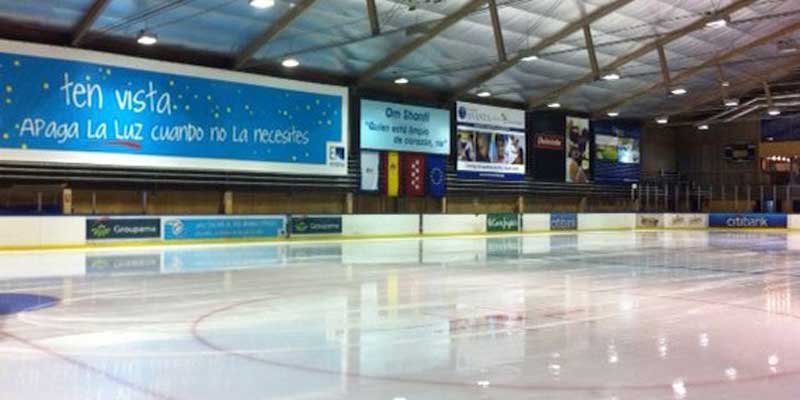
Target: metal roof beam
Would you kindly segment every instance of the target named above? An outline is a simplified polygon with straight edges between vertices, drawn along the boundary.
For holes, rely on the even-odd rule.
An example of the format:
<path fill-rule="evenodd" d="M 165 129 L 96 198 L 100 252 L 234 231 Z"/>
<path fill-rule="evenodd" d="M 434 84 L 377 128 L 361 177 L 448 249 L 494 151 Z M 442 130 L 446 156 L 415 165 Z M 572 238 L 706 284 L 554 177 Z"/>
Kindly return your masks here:
<path fill-rule="evenodd" d="M 380 34 L 380 28 L 378 15 L 375 0 L 366 0 L 367 12 L 370 24 L 371 32 L 372 36 L 376 36 Z"/>
<path fill-rule="evenodd" d="M 270 41 L 288 26 L 292 22 L 316 2 L 316 0 L 301 0 L 277 19 L 263 32 L 249 41 L 237 55 L 234 64 L 234 69 L 242 69 L 249 60 Z"/>
<path fill-rule="evenodd" d="M 660 69 L 662 76 L 662 82 L 664 85 L 668 95 L 670 87 L 672 84 L 668 64 L 664 48 L 660 43 L 657 47 L 657 51 L 659 60 Z"/>
<path fill-rule="evenodd" d="M 725 17 L 754 3 L 757 0 L 737 0 L 712 15 L 706 15 L 681 28 L 674 30 L 663 36 L 638 48 L 632 52 L 619 57 L 609 65 L 603 68 L 601 72 L 617 70 L 624 65 L 641 57 L 657 49 L 658 46 L 663 46 L 697 30 L 704 28 L 707 22 L 720 18 Z M 593 81 L 593 75 L 591 72 L 577 79 L 566 83 L 550 91 L 546 94 L 542 96 L 532 96 L 528 102 L 531 109 L 535 108 L 541 105 L 549 99 L 556 98 L 563 93 L 577 88 Z"/>
<path fill-rule="evenodd" d="M 507 60 L 507 55 L 501 26 L 499 16 L 499 12 L 497 7 L 496 0 L 488 0 L 491 20 L 495 42 L 496 50 L 498 54 L 498 60 L 502 62 Z"/>
<path fill-rule="evenodd" d="M 489 69 L 475 76 L 457 88 L 451 96 L 451 101 L 465 94 L 471 90 L 496 77 L 521 62 L 524 58 L 536 55 L 545 49 L 568 37 L 579 30 L 584 26 L 589 25 L 628 4 L 634 0 L 616 0 L 611 3 L 598 8 L 589 14 L 582 18 L 569 24 L 554 34 L 541 40 L 531 48 L 520 51 L 512 57 L 503 62 L 498 63 L 494 65 Z"/>
<path fill-rule="evenodd" d="M 111 0 L 95 0 L 83 15 L 73 30 L 73 32 L 70 41 L 70 46 L 78 46 L 78 45 L 91 28 L 94 23 L 109 3 Z"/>
<path fill-rule="evenodd" d="M 788 61 L 773 66 L 770 68 L 759 71 L 747 78 L 731 83 L 731 89 L 744 93 L 762 85 L 764 81 L 773 78 L 780 78 L 798 70 L 800 61 L 800 56 L 790 58 Z M 702 105 L 718 99 L 719 93 L 712 92 L 708 94 L 696 97 L 691 101 L 682 102 L 683 106 L 669 113 L 673 115 L 684 113 L 693 110 Z"/>
<path fill-rule="evenodd" d="M 598 63 L 594 44 L 590 26 L 588 25 L 583 25 L 583 30 L 586 48 L 588 53 L 590 65 L 592 70 L 593 75 L 595 80 L 600 80 L 600 71 Z"/>
<path fill-rule="evenodd" d="M 687 69 L 672 77 L 672 81 L 683 81 L 697 74 L 707 68 L 714 66 L 717 68 L 717 73 L 721 83 L 724 78 L 721 69 L 720 63 L 741 55 L 754 48 L 770 43 L 776 39 L 790 34 L 800 29 L 800 21 L 796 21 L 783 27 L 769 33 L 745 44 L 722 53 L 700 64 Z M 602 112 L 618 109 L 629 102 L 644 96 L 649 93 L 665 86 L 665 82 L 659 82 L 648 87 L 609 105 L 602 108 Z M 723 96 L 727 96 L 727 90 L 723 89 Z"/>
<path fill-rule="evenodd" d="M 471 0 L 457 11 L 438 21 L 419 37 L 401 46 L 390 53 L 380 60 L 372 64 L 371 66 L 361 73 L 357 81 L 357 86 L 360 86 L 374 78 L 378 74 L 410 54 L 442 32 L 467 16 L 484 4 L 487 0 Z"/>

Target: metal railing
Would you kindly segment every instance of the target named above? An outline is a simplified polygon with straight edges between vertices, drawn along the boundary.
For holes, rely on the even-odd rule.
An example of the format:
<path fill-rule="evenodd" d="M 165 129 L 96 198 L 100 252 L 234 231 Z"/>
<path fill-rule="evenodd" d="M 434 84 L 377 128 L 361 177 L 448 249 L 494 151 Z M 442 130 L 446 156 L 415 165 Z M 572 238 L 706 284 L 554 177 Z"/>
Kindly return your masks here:
<path fill-rule="evenodd" d="M 632 199 L 638 199 L 639 205 L 639 211 L 648 212 L 752 212 L 775 213 L 791 213 L 800 210 L 800 186 L 792 185 L 764 185 L 740 184 L 698 185 L 686 184 L 662 185 L 644 184 L 631 191 Z"/>

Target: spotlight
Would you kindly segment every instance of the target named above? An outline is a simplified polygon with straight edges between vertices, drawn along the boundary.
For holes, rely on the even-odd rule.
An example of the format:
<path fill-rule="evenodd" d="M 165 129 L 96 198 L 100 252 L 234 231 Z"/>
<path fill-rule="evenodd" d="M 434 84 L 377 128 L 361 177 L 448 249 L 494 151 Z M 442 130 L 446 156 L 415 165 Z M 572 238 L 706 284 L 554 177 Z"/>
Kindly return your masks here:
<path fill-rule="evenodd" d="M 619 116 L 619 112 L 614 111 L 610 111 L 606 114 L 610 117 L 615 117 Z"/>
<path fill-rule="evenodd" d="M 709 125 L 705 124 L 702 124 L 697 127 L 698 130 L 706 131 L 709 130 Z"/>
<path fill-rule="evenodd" d="M 525 62 L 530 62 L 538 60 L 540 58 L 536 55 L 529 55 L 531 56 L 527 56 L 520 59 Z"/>
<path fill-rule="evenodd" d="M 771 116 L 777 116 L 781 114 L 781 111 L 777 108 L 773 108 L 775 107 L 768 109 L 768 114 Z"/>
<path fill-rule="evenodd" d="M 672 94 L 678 96 L 684 95 L 688 92 L 687 91 L 685 88 L 681 87 L 675 87 L 677 88 L 673 88 L 671 91 Z"/>
<path fill-rule="evenodd" d="M 404 85 L 409 83 L 409 81 L 407 78 L 403 77 L 400 77 L 396 79 L 395 78 L 394 83 L 400 85 Z"/>
<path fill-rule="evenodd" d="M 260 9 L 264 9 L 269 8 L 274 6 L 275 4 L 274 0 L 249 0 L 249 5 L 254 8 Z"/>
<path fill-rule="evenodd" d="M 735 98 L 729 98 L 724 100 L 724 105 L 728 107 L 737 107 L 739 104 L 739 100 Z"/>
<path fill-rule="evenodd" d="M 152 33 L 143 30 L 138 33 L 137 39 L 137 43 L 142 45 L 149 46 L 156 44 L 158 40 L 156 35 Z"/>
<path fill-rule="evenodd" d="M 705 25 L 707 28 L 714 29 L 725 27 L 729 21 L 725 18 L 719 18 L 712 20 L 708 21 Z"/>
<path fill-rule="evenodd" d="M 548 103 L 547 106 L 549 108 L 554 108 L 552 109 L 560 108 L 561 106 L 561 104 L 557 102 L 550 102 L 552 103 Z"/>
<path fill-rule="evenodd" d="M 300 65 L 300 63 L 296 58 L 291 57 L 284 59 L 281 64 L 285 67 L 288 68 L 294 68 Z"/>
<path fill-rule="evenodd" d="M 482 90 L 477 93 L 477 96 L 483 98 L 487 98 L 492 96 L 492 94 L 490 91 L 486 90 Z"/>
<path fill-rule="evenodd" d="M 657 117 L 655 121 L 656 121 L 656 123 L 663 125 L 663 124 L 667 124 L 669 121 L 668 117 L 664 116 L 660 117 Z"/>
<path fill-rule="evenodd" d="M 620 75 L 616 73 L 610 73 L 603 76 L 602 75 L 602 79 L 607 81 L 618 80 L 620 79 Z"/>

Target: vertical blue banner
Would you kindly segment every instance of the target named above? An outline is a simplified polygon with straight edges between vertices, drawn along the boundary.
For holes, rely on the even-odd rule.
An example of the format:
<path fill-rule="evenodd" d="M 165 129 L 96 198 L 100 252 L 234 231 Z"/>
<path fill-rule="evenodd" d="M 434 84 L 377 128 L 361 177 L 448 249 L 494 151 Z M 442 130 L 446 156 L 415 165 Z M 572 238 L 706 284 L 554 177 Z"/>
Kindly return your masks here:
<path fill-rule="evenodd" d="M 347 135 L 347 88 L 298 82 L 233 72 L 76 50 L 4 41 L 0 42 L 0 161 L 54 162 L 124 166 L 337 175 L 346 175 Z"/>

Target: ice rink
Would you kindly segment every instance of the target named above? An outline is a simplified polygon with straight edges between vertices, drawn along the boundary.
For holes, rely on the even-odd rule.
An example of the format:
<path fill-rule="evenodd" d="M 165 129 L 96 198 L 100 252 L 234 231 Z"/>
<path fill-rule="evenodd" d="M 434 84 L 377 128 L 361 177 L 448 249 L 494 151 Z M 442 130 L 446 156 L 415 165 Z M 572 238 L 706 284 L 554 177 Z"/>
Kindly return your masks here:
<path fill-rule="evenodd" d="M 800 314 L 793 300 L 800 273 L 800 235 L 783 233 L 668 231 L 517 235 L 507 236 L 310 242 L 230 245 L 151 247 L 0 253 L 0 391 L 2 399 L 362 399 L 366 400 L 521 399 L 721 399 L 800 399 Z"/>

